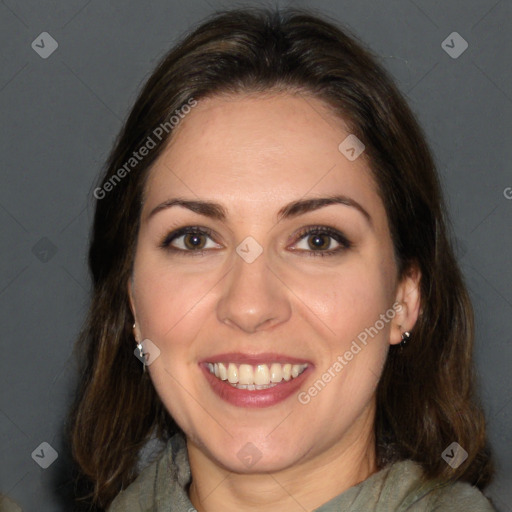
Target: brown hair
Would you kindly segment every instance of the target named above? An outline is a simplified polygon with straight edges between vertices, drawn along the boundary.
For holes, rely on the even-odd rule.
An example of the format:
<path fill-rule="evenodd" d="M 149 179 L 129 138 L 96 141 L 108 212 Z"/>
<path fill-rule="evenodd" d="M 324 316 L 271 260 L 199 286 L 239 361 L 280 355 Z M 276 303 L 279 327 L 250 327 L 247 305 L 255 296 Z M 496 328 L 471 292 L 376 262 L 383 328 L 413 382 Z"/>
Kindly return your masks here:
<path fill-rule="evenodd" d="M 434 163 L 423 134 L 404 99 L 375 56 L 352 35 L 317 16 L 302 10 L 241 9 L 220 13 L 207 20 L 164 57 L 143 88 L 112 150 L 99 188 L 110 191 L 97 201 L 88 261 L 94 286 L 89 314 L 77 347 L 83 362 L 81 381 L 71 416 L 70 431 L 73 453 L 94 504 L 105 508 L 135 477 L 138 452 L 152 434 L 164 440 L 178 430 L 134 355 L 133 320 L 127 296 L 127 283 L 131 274 L 145 180 L 149 169 L 172 135 L 172 129 L 122 180 L 113 178 L 160 124 L 188 101 L 223 94 L 283 91 L 303 92 L 324 101 L 366 146 L 365 154 L 386 209 L 400 278 L 415 264 L 421 272 L 421 312 L 414 329 L 412 341 L 403 349 L 391 347 L 378 388 L 375 429 L 379 467 L 396 460 L 411 459 L 422 465 L 428 478 L 462 479 L 483 488 L 492 474 L 482 411 L 475 398 L 472 350 L 474 333 L 472 308 L 449 238 L 444 203 Z M 455 440 L 468 452 L 468 460 L 455 470 L 445 463 L 440 453 Z"/>

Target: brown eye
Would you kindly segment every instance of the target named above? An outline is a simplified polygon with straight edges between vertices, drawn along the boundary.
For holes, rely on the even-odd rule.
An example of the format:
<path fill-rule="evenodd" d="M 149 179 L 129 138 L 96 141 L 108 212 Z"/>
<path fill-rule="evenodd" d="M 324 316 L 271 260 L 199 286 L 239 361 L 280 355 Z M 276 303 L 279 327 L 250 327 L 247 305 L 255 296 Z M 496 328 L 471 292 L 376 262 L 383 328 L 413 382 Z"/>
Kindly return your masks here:
<path fill-rule="evenodd" d="M 185 247 L 188 249 L 194 250 L 201 249 L 206 245 L 206 241 L 204 235 L 200 234 L 195 234 L 190 233 L 190 234 L 183 235 L 183 239 Z"/>
<path fill-rule="evenodd" d="M 313 250 L 317 250 L 318 249 L 322 250 L 326 250 L 330 248 L 331 242 L 331 237 L 325 234 L 315 234 L 313 235 L 309 235 L 307 239 L 309 247 Z"/>
<path fill-rule="evenodd" d="M 167 235 L 160 244 L 160 247 L 172 252 L 187 253 L 196 253 L 200 254 L 203 250 L 221 248 L 221 246 L 213 241 L 212 232 L 206 228 L 192 227 L 183 227 Z"/>
<path fill-rule="evenodd" d="M 342 253 L 352 247 L 352 243 L 340 232 L 332 228 L 324 226 L 316 226 L 303 229 L 298 235 L 299 243 L 295 245 L 293 250 L 297 250 L 297 252 L 303 252 L 312 256 L 330 256 Z"/>

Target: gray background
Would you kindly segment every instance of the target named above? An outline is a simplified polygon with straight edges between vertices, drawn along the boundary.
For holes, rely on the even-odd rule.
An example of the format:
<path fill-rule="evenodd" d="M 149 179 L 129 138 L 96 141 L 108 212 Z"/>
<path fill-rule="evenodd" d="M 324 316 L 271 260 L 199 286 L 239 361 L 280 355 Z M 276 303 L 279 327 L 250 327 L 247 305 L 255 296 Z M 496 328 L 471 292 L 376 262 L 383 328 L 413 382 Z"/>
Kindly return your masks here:
<path fill-rule="evenodd" d="M 24 511 L 70 511 L 69 454 L 62 440 L 62 427 L 76 376 L 72 347 L 86 310 L 89 285 L 85 260 L 92 209 L 92 186 L 139 88 L 161 56 L 193 24 L 219 7 L 254 4 L 200 0 L 147 2 L 83 0 L 37 2 L 5 0 L 0 3 L 1 34 L 0 103 L 2 111 L 0 212 L 2 256 L 0 262 L 0 323 L 2 346 L 0 374 L 0 490 L 19 503 Z M 476 355 L 492 444 L 498 463 L 498 478 L 487 491 L 500 511 L 512 511 L 512 279 L 512 211 L 511 134 L 512 94 L 510 65 L 512 58 L 512 6 L 510 0 L 385 0 L 293 2 L 293 6 L 313 6 L 347 26 L 381 56 L 383 64 L 392 72 L 428 135 L 444 185 L 458 243 L 458 254 L 470 289 L 477 316 Z M 455 30 L 470 44 L 467 50 L 453 60 L 440 45 Z M 44 470 L 30 456 L 42 442 L 48 442 L 59 454 L 57 460 Z M 30 45 L 44 31 L 58 41 L 58 49 L 45 60 Z"/>

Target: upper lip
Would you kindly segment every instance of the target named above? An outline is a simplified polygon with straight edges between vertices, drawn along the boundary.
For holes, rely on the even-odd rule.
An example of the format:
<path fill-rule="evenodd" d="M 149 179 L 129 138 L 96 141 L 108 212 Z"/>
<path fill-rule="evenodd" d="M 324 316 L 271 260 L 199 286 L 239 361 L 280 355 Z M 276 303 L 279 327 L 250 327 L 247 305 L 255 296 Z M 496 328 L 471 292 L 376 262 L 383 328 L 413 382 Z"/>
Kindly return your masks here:
<path fill-rule="evenodd" d="M 237 352 L 230 353 L 226 353 L 218 354 L 207 357 L 200 361 L 200 363 L 228 363 L 247 364 L 254 365 L 270 363 L 277 363 L 284 364 L 288 363 L 295 364 L 305 364 L 312 365 L 311 361 L 301 358 L 293 357 L 288 355 L 273 353 L 269 353 L 249 354 Z"/>

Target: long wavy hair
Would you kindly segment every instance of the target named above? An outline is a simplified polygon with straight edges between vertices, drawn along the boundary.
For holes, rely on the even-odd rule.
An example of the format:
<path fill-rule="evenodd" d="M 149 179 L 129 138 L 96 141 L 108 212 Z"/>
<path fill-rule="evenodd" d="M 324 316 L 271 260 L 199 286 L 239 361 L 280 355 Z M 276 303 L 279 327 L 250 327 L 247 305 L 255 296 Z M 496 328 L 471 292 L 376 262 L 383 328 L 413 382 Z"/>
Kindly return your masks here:
<path fill-rule="evenodd" d="M 221 94 L 240 94 L 284 91 L 307 94 L 323 101 L 367 147 L 364 154 L 386 209 L 400 278 L 415 264 L 421 272 L 421 312 L 413 331 L 413 339 L 403 350 L 391 347 L 378 387 L 375 432 L 379 468 L 398 460 L 412 459 L 421 465 L 427 477 L 467 481 L 483 489 L 492 473 L 483 413 L 475 394 L 475 378 L 472 356 L 474 332 L 473 310 L 452 246 L 450 230 L 435 164 L 422 131 L 401 93 L 373 54 L 355 36 L 322 17 L 305 10 L 238 9 L 219 13 L 206 20 L 164 56 L 142 89 L 116 141 L 99 183 L 89 253 L 93 289 L 89 313 L 76 348 L 82 367 L 76 399 L 71 412 L 69 433 L 83 499 L 99 508 L 107 507 L 119 491 L 136 478 L 138 453 L 152 435 L 164 441 L 179 429 L 163 406 L 151 382 L 133 353 L 135 346 L 127 288 L 132 269 L 144 188 L 148 172 L 174 133 L 167 120 L 188 102 Z M 468 459 L 455 470 L 445 463 L 440 453 L 455 440 L 468 452 Z M 126 173 L 120 171 L 150 136 L 157 144 Z M 154 129 L 168 122 L 161 140 L 156 141 Z"/>

